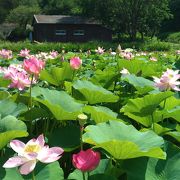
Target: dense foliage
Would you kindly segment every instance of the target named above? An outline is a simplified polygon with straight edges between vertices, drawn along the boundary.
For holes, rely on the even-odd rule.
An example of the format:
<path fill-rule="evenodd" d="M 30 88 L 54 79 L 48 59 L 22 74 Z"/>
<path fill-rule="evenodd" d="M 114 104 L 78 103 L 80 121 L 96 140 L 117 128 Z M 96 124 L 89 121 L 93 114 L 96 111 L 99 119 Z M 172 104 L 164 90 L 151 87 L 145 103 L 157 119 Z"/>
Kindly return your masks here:
<path fill-rule="evenodd" d="M 75 52 L 79 52 L 80 50 L 84 52 L 90 49 L 95 49 L 98 45 L 102 46 L 106 49 L 110 49 L 111 47 L 114 51 L 116 49 L 119 43 L 113 43 L 103 42 L 93 41 L 85 43 L 47 43 L 49 42 L 41 43 L 31 43 L 28 41 L 11 42 L 9 41 L 0 41 L 0 49 L 10 49 L 17 54 L 21 49 L 26 48 L 31 49 L 31 52 L 36 53 L 40 51 L 48 52 L 52 50 L 52 49 L 58 51 L 63 48 L 66 52 L 71 51 Z M 142 42 L 133 42 L 121 43 L 121 44 L 123 48 L 135 48 L 136 50 L 151 51 L 174 51 L 180 49 L 180 44 L 177 44 L 159 41 L 155 39 L 150 41 Z"/>
<path fill-rule="evenodd" d="M 140 33 L 142 40 L 146 36 L 152 37 L 158 33 L 163 23 L 164 25 L 161 30 L 172 31 L 179 31 L 179 1 L 177 0 L 136 0 L 103 0 L 105 1 L 97 0 L 79 0 L 81 1 L 75 0 L 34 0 L 30 1 L 26 0 L 16 0 L 10 1 L 4 0 L 0 0 L 0 24 L 4 22 L 12 22 L 17 24 L 16 36 L 21 37 L 24 35 L 28 36 L 27 35 L 25 26 L 32 23 L 33 14 L 57 14 L 74 15 L 78 15 L 85 16 L 90 18 L 94 18 L 100 21 L 106 26 L 111 28 L 115 34 L 120 37 L 123 33 L 129 35 L 131 40 L 135 40 L 138 33 Z"/>
<path fill-rule="evenodd" d="M 166 52 L 145 52 L 128 49 L 122 50 L 119 45 L 116 52 L 109 50 L 105 51 L 102 47 L 91 49 L 86 52 L 71 52 L 63 51 L 40 52 L 34 55 L 29 49 L 23 49 L 17 54 L 13 54 L 11 50 L 0 50 L 0 158 L 0 179 L 14 179 L 18 180 L 27 179 L 47 179 L 51 180 L 58 179 L 91 179 L 106 179 L 143 180 L 158 179 L 178 179 L 180 175 L 180 154 L 179 150 L 180 134 L 180 102 L 179 95 L 180 75 L 178 70 L 180 66 L 180 51 Z M 51 147 L 45 146 L 45 141 Z M 20 166 L 19 171 L 16 167 Z M 51 163 L 46 165 L 42 163 Z"/>

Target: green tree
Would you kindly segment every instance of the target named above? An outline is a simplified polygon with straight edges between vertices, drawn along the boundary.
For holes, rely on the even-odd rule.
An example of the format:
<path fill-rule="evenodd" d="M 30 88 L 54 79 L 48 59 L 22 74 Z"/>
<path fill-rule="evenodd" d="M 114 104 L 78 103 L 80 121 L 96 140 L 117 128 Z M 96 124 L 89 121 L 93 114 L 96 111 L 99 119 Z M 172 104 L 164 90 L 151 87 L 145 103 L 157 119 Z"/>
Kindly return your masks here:
<path fill-rule="evenodd" d="M 56 14 L 56 15 L 60 14 L 69 15 L 74 14 L 78 14 L 79 12 L 79 10 L 77 6 L 76 0 L 40 0 L 39 3 L 40 6 L 43 11 L 43 13 L 48 14 Z"/>
<path fill-rule="evenodd" d="M 102 0 L 104 1 L 98 0 L 89 0 L 85 1 L 81 0 L 79 3 L 82 9 L 82 13 L 90 17 L 94 17 L 98 19 L 104 24 L 111 28 L 116 32 L 124 32 L 130 35 L 131 40 L 135 39 L 138 32 L 140 32 L 142 35 L 147 34 L 152 34 L 154 35 L 159 29 L 163 20 L 170 17 L 170 13 L 168 5 L 168 0 L 112 0 Z"/>
<path fill-rule="evenodd" d="M 0 24 L 3 23 L 6 18 L 6 17 L 11 9 L 12 9 L 18 6 L 18 0 L 0 0 Z"/>
<path fill-rule="evenodd" d="M 37 6 L 29 6 L 21 5 L 17 7 L 10 11 L 9 15 L 7 16 L 6 21 L 10 23 L 16 23 L 18 26 L 16 30 L 17 31 L 19 35 L 25 35 L 26 33 L 26 26 L 27 24 L 31 24 L 32 23 L 33 15 L 35 14 L 39 14 L 40 12 L 40 8 Z"/>
<path fill-rule="evenodd" d="M 169 32 L 180 31 L 180 0 L 170 0 L 169 5 L 170 3 L 170 9 L 173 16 L 172 18 L 167 21 L 164 22 L 163 27 L 161 30 L 163 32 Z"/>

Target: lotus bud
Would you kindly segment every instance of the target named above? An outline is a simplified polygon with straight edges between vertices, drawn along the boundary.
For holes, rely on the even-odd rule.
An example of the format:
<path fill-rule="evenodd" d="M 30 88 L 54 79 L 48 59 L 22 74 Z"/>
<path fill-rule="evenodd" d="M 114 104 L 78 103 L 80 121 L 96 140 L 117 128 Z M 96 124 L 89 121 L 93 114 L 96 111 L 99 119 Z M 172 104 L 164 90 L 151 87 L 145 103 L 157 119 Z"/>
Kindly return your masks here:
<path fill-rule="evenodd" d="M 120 54 L 122 51 L 121 45 L 119 44 L 116 50 L 117 54 Z"/>
<path fill-rule="evenodd" d="M 86 122 L 88 118 L 85 114 L 79 114 L 78 116 L 78 120 L 81 127 L 83 127 Z"/>

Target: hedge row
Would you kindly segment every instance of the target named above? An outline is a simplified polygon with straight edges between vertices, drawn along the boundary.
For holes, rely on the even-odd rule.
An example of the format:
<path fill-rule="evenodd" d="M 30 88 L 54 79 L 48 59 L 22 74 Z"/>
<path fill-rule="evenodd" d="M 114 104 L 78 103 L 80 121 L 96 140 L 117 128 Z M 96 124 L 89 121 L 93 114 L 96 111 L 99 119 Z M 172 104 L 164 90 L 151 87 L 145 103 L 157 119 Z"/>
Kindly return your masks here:
<path fill-rule="evenodd" d="M 55 50 L 60 52 L 63 48 L 66 51 L 78 51 L 81 49 L 82 51 L 86 51 L 89 49 L 93 50 L 97 48 L 99 46 L 106 48 L 104 49 L 108 49 L 112 48 L 114 50 L 116 49 L 119 43 L 115 43 L 99 42 L 95 41 L 86 43 L 47 43 L 49 42 L 41 43 L 31 43 L 28 41 L 12 42 L 4 41 L 0 41 L 0 49 L 6 48 L 4 49 L 10 49 L 14 52 L 18 52 L 22 49 L 26 48 L 31 50 L 32 53 L 36 53 L 42 51 L 44 52 L 48 52 L 52 50 Z M 167 51 L 180 49 L 180 45 L 166 42 L 154 41 L 149 41 L 145 42 L 140 42 L 124 43 L 120 43 L 123 49 L 128 48 L 134 48 L 138 50 L 149 51 Z"/>

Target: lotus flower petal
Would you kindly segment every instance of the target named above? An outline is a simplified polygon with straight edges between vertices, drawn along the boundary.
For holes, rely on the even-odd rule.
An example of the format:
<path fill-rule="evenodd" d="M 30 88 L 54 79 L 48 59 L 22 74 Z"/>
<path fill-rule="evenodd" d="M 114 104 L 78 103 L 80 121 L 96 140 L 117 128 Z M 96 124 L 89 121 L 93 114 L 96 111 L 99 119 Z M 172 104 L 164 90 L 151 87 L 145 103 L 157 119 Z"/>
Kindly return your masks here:
<path fill-rule="evenodd" d="M 29 161 L 22 165 L 19 170 L 21 174 L 26 175 L 33 171 L 36 165 L 36 161 L 34 159 L 33 161 Z"/>
<path fill-rule="evenodd" d="M 5 168 L 12 168 L 17 167 L 23 164 L 28 161 L 26 158 L 17 156 L 15 157 L 9 158 L 5 163 L 3 166 Z"/>
<path fill-rule="evenodd" d="M 23 150 L 25 146 L 26 145 L 22 142 L 18 140 L 14 140 L 10 142 L 10 145 L 13 150 L 18 153 L 21 153 Z"/>

